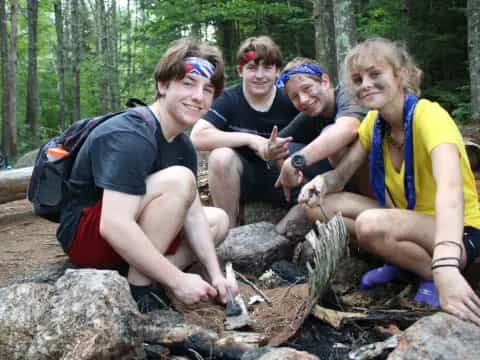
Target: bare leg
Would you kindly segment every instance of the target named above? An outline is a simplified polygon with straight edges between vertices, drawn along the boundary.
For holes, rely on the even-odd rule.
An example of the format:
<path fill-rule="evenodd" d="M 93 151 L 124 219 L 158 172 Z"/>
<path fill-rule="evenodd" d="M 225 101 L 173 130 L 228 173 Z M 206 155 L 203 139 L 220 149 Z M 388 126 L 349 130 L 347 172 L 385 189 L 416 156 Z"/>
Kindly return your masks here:
<path fill-rule="evenodd" d="M 310 222 L 306 217 L 305 208 L 300 205 L 294 205 L 288 212 L 277 224 L 275 227 L 276 232 L 280 234 L 285 234 L 287 231 L 290 224 L 292 223 L 300 225 L 305 224 Z"/>
<path fill-rule="evenodd" d="M 175 166 L 158 172 L 147 178 L 147 193 L 143 198 L 141 203 L 139 215 L 137 216 L 139 225 L 149 239 L 160 253 L 164 253 L 183 225 L 186 214 L 196 196 L 196 186 L 193 174 L 187 169 L 183 167 Z M 153 281 L 134 267 L 130 265 L 128 279 L 131 284 L 140 285 L 147 285 Z"/>
<path fill-rule="evenodd" d="M 345 192 L 338 193 L 333 193 L 326 196 L 324 203 L 321 207 L 306 208 L 305 213 L 308 219 L 312 222 L 319 220 L 323 222 L 328 221 L 340 211 L 342 215 L 348 230 L 350 234 L 355 235 L 355 220 L 359 214 L 366 210 L 378 207 L 376 201 L 361 195 Z"/>
<path fill-rule="evenodd" d="M 213 237 L 216 246 L 220 245 L 225 239 L 228 233 L 229 228 L 228 217 L 224 211 L 218 208 L 210 207 L 204 207 L 204 209 Z M 166 257 L 174 264 L 181 269 L 184 269 L 196 261 L 196 259 L 190 246 L 187 240 L 183 238 L 181 243 L 175 254 Z"/>
<path fill-rule="evenodd" d="M 221 208 L 227 213 L 230 223 L 230 227 L 234 227 L 237 225 L 239 209 L 240 191 L 240 181 L 243 171 L 243 167 L 240 159 L 232 149 L 228 148 L 219 148 L 212 151 L 209 157 L 208 166 L 208 178 L 210 191 L 214 206 Z"/>
<path fill-rule="evenodd" d="M 394 264 L 411 271 L 425 279 L 432 279 L 431 264 L 435 233 L 435 221 L 433 217 L 409 210 L 395 209 L 372 209 L 364 212 L 357 218 L 355 226 L 359 243 L 365 249 L 382 257 L 388 262 Z M 465 264 L 465 251 L 462 251 L 461 266 L 463 268 Z"/>

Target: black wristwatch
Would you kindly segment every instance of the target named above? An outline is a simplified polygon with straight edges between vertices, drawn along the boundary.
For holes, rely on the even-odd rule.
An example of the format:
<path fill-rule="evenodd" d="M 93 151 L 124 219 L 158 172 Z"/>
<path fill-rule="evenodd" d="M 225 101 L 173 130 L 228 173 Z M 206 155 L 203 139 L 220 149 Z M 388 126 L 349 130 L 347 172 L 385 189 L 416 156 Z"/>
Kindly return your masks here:
<path fill-rule="evenodd" d="M 305 156 L 299 153 L 295 153 L 297 154 L 293 154 L 291 158 L 291 163 L 294 168 L 301 171 L 304 171 L 306 167 L 306 161 Z"/>

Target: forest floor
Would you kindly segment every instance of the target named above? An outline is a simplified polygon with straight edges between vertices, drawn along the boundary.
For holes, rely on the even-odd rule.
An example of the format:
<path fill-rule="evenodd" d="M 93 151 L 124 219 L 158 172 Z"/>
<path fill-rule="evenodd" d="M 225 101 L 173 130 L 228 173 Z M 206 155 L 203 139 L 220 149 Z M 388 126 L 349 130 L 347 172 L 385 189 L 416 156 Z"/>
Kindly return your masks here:
<path fill-rule="evenodd" d="M 33 270 L 52 262 L 58 262 L 61 258 L 66 258 L 61 247 L 55 238 L 56 224 L 40 218 L 33 215 L 31 204 L 26 200 L 20 200 L 0 205 L 0 245 L 2 250 L 0 252 L 0 287 L 6 286 L 14 282 L 17 277 L 30 272 Z"/>

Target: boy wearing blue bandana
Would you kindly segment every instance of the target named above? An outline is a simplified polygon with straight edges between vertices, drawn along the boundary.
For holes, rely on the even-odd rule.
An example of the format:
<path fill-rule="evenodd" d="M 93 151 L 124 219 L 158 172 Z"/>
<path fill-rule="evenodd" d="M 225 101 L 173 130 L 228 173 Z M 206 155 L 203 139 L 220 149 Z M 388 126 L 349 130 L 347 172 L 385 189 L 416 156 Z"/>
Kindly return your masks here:
<path fill-rule="evenodd" d="M 292 138 L 292 143 L 304 145 L 300 149 L 284 161 L 278 161 L 277 164 L 281 169 L 279 177 L 276 182 L 276 186 L 283 188 L 286 197 L 290 198 L 291 189 L 297 187 L 314 176 L 333 169 L 345 152 L 348 146 L 352 144 L 357 137 L 359 124 L 366 114 L 366 110 L 354 103 L 343 85 L 333 87 L 329 77 L 318 63 L 313 60 L 305 58 L 295 58 L 286 65 L 277 82 L 278 87 L 283 88 L 297 109 L 302 112 L 286 127 L 278 135 L 283 138 Z M 277 231 L 282 232 L 287 221 L 291 220 L 292 215 L 277 224 Z M 303 216 L 302 207 L 296 207 L 297 216 Z M 366 187 L 357 184 L 359 188 Z"/>
<path fill-rule="evenodd" d="M 282 191 L 273 187 L 279 173 L 278 169 L 266 161 L 280 159 L 288 154 L 287 146 L 291 139 L 277 137 L 277 132 L 287 125 L 298 112 L 284 93 L 276 88 L 275 82 L 282 63 L 280 50 L 271 38 L 264 36 L 247 38 L 240 46 L 237 55 L 237 71 L 242 80 L 241 84 L 227 88 L 214 102 L 210 110 L 193 128 L 190 138 L 198 150 L 211 151 L 208 161 L 208 178 L 210 191 L 214 205 L 224 209 L 229 216 L 231 228 L 237 225 L 240 203 L 259 200 L 286 205 Z"/>
<path fill-rule="evenodd" d="M 356 100 L 370 110 L 359 130 L 359 138 L 334 170 L 314 179 L 302 188 L 298 201 L 305 204 L 315 213 L 320 205 L 330 213 L 341 211 L 350 230 L 355 231 L 359 245 L 384 259 L 388 263 L 363 275 L 360 286 L 365 289 L 388 282 L 408 271 L 419 277 L 419 286 L 415 299 L 433 306 L 439 306 L 462 319 L 471 321 L 480 326 L 480 300 L 460 272 L 480 260 L 480 213 L 475 183 L 461 134 L 449 114 L 438 104 L 415 97 L 419 92 L 421 73 L 405 49 L 387 39 L 373 38 L 358 45 L 347 54 L 345 61 L 345 78 Z M 370 180 L 377 202 L 356 194 L 340 192 L 353 173 L 369 156 L 370 162 Z"/>
<path fill-rule="evenodd" d="M 227 282 L 220 268 L 214 246 L 224 239 L 228 230 L 228 218 L 222 209 L 202 208 L 196 186 L 197 159 L 194 148 L 183 130 L 192 125 L 208 110 L 214 97 L 222 91 L 224 80 L 224 64 L 218 49 L 190 39 L 180 39 L 172 44 L 159 61 L 154 74 L 156 99 L 150 106 L 125 111 L 98 125 L 89 135 L 75 159 L 69 183 L 73 198 L 62 212 L 57 237 L 73 263 L 81 267 L 116 268 L 128 265 L 128 280 L 133 297 L 142 313 L 161 307 L 154 283 L 169 289 L 176 298 L 188 304 L 218 296 L 221 301 L 226 302 L 226 286 L 231 287 L 234 294 L 238 291 L 235 285 Z M 196 274 L 181 271 L 197 258 L 204 267 L 209 278 L 205 280 Z"/>

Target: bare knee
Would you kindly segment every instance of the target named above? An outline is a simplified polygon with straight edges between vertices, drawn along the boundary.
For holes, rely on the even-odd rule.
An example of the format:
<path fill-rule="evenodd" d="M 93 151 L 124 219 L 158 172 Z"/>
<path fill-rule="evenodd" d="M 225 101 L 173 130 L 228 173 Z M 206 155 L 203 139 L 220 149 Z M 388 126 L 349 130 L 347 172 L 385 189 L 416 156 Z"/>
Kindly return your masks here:
<path fill-rule="evenodd" d="M 215 175 L 216 177 L 221 176 L 221 178 L 224 178 L 226 174 L 234 175 L 237 174 L 239 175 L 241 171 L 241 162 L 238 156 L 233 149 L 229 148 L 219 148 L 212 151 L 209 156 L 208 160 L 208 164 L 209 174 Z"/>
<path fill-rule="evenodd" d="M 383 235 L 379 225 L 385 220 L 381 213 L 378 209 L 373 209 L 371 210 L 367 210 L 359 214 L 355 222 L 355 231 L 358 243 L 362 247 L 368 249 L 372 249 L 374 242 L 379 240 L 380 236 Z"/>
<path fill-rule="evenodd" d="M 191 204 L 195 199 L 197 193 L 196 180 L 194 175 L 190 169 L 182 166 L 173 166 L 157 172 L 151 175 L 147 179 L 147 192 L 146 197 L 156 198 L 156 197 L 165 195 L 170 196 L 174 196 L 185 202 L 187 204 Z"/>
<path fill-rule="evenodd" d="M 223 242 L 227 235 L 230 227 L 228 214 L 223 210 L 219 208 L 213 207 L 206 207 L 205 210 L 214 241 L 216 246 Z"/>

